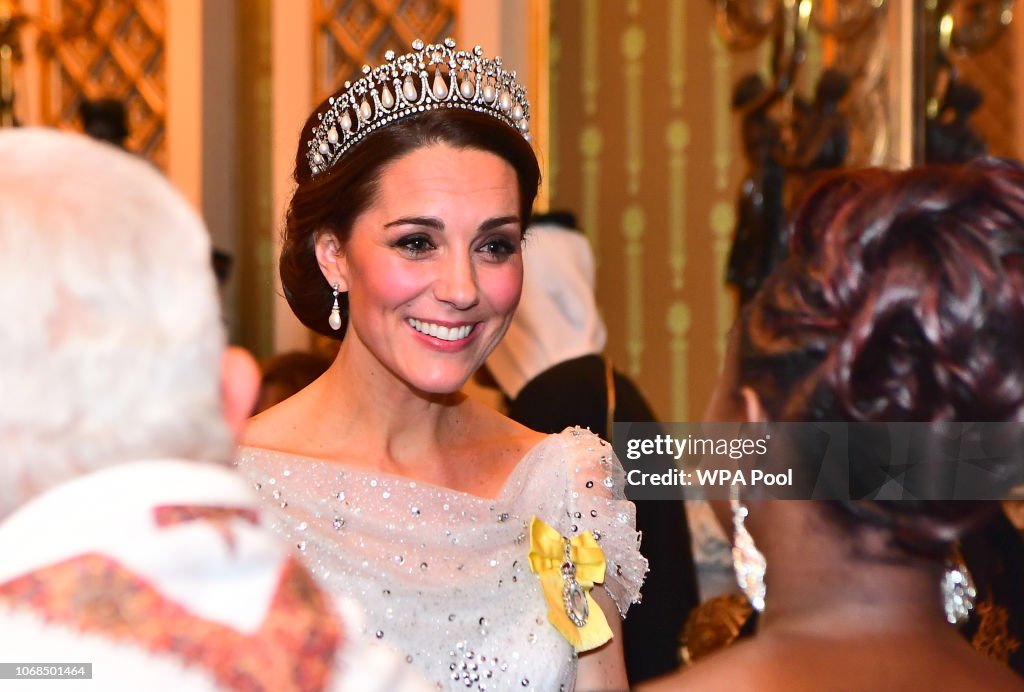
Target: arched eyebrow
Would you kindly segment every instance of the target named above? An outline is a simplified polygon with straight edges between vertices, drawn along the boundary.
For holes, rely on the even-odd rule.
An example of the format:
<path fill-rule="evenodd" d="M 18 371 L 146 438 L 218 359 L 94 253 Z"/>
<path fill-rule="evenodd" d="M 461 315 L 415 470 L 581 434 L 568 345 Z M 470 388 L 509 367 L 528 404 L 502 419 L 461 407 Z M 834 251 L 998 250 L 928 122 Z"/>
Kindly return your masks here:
<path fill-rule="evenodd" d="M 520 223 L 520 218 L 516 215 L 509 215 L 511 216 L 498 217 L 486 220 L 480 227 L 480 232 L 487 232 L 506 225 Z"/>
<path fill-rule="evenodd" d="M 402 217 L 384 224 L 384 228 L 409 225 L 426 227 L 440 231 L 443 231 L 444 227 L 443 223 L 439 219 L 432 217 Z"/>
<path fill-rule="evenodd" d="M 384 228 L 409 225 L 424 227 L 440 231 L 444 231 L 444 225 L 441 220 L 434 217 L 402 217 L 384 224 Z M 486 232 L 507 225 L 520 223 L 520 218 L 516 215 L 497 217 L 486 220 L 479 228 L 479 232 Z"/>

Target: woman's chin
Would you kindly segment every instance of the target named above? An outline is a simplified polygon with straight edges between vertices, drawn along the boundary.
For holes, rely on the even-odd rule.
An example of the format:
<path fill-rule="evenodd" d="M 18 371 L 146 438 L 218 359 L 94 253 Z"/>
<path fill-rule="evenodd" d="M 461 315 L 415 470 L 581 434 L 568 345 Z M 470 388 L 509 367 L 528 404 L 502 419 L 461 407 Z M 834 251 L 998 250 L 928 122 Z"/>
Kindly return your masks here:
<path fill-rule="evenodd" d="M 470 374 L 465 376 L 455 377 L 436 378 L 408 383 L 411 388 L 426 397 L 434 399 L 443 399 L 461 394 L 466 384 L 470 379 Z"/>

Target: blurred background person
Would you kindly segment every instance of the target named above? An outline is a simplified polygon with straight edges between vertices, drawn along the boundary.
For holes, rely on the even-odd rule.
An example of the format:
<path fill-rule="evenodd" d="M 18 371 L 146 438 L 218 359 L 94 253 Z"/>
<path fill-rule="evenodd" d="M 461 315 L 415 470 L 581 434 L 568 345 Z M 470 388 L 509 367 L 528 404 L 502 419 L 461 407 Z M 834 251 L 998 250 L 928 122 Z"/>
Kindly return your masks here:
<path fill-rule="evenodd" d="M 329 367 L 333 359 L 326 355 L 317 352 L 289 351 L 266 359 L 260 364 L 261 378 L 259 393 L 253 413 L 256 414 L 288 398 L 307 386 L 323 374 Z"/>
<path fill-rule="evenodd" d="M 960 168 L 922 168 L 901 172 L 848 172 L 828 182 L 795 219 L 789 259 L 765 282 L 735 327 L 713 419 L 726 420 L 739 409 L 749 421 L 919 422 L 1024 420 L 1024 168 L 991 159 Z M 980 501 L 748 501 L 741 497 L 732 503 L 737 573 L 760 616 L 756 634 L 647 689 L 960 689 L 1018 690 L 1022 680 L 972 649 L 948 621 L 966 618 L 967 584 L 943 586 L 944 566 L 958 537 L 996 511 L 997 503 Z M 850 468 L 850 486 L 867 483 L 876 470 L 864 464 Z"/>
<path fill-rule="evenodd" d="M 124 102 L 115 98 L 103 98 L 91 99 L 83 97 L 78 108 L 78 115 L 84 134 L 98 141 L 105 142 L 124 150 L 129 150 L 126 143 L 131 134 L 128 124 L 129 116 Z M 230 279 L 234 260 L 231 254 L 218 248 L 211 248 L 211 260 L 218 286 L 223 292 Z"/>
<path fill-rule="evenodd" d="M 85 134 L 95 139 L 109 143 L 122 149 L 126 148 L 126 141 L 130 133 L 127 114 L 124 104 L 119 100 L 112 98 L 105 98 L 93 99 L 83 98 L 79 105 L 78 114 Z"/>
<path fill-rule="evenodd" d="M 259 374 L 247 353 L 225 347 L 206 230 L 187 203 L 149 163 L 80 136 L 42 130 L 0 131 L 0 303 L 6 318 L 0 328 L 0 629 L 5 661 L 92 663 L 92 689 L 388 690 L 408 683 L 409 668 L 382 647 L 353 638 L 352 605 L 344 603 L 346 621 L 297 560 L 261 524 L 251 485 L 226 466 L 232 444 L 252 408 Z"/>
<path fill-rule="evenodd" d="M 588 238 L 577 229 L 574 216 L 566 211 L 537 216 L 525 237 L 523 290 L 520 303 L 505 336 L 486 361 L 486 369 L 506 397 L 509 417 L 539 432 L 555 433 L 576 425 L 589 429 L 607 441 L 612 439 L 614 422 L 654 422 L 656 417 L 634 382 L 614 368 L 604 353 L 607 332 L 596 301 L 595 262 Z M 624 650 L 629 679 L 632 684 L 675 670 L 680 664 L 680 633 L 689 612 L 698 603 L 697 585 L 686 514 L 682 501 L 637 501 L 637 529 L 642 532 L 641 553 L 650 561 L 641 604 L 634 605 L 624 624 Z"/>

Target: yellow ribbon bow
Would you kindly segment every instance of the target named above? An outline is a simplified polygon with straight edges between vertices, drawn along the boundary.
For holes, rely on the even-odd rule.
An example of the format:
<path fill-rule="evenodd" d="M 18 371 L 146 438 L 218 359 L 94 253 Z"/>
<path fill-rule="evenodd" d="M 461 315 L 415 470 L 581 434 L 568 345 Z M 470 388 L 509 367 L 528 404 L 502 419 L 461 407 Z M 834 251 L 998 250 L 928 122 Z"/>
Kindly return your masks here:
<path fill-rule="evenodd" d="M 577 652 L 584 652 L 602 645 L 613 637 L 603 611 L 589 594 L 595 583 L 603 583 L 606 565 L 603 552 L 590 531 L 570 539 L 563 538 L 554 528 L 533 516 L 530 527 L 531 542 L 529 556 L 531 570 L 538 575 L 549 607 L 548 620 L 573 646 Z"/>

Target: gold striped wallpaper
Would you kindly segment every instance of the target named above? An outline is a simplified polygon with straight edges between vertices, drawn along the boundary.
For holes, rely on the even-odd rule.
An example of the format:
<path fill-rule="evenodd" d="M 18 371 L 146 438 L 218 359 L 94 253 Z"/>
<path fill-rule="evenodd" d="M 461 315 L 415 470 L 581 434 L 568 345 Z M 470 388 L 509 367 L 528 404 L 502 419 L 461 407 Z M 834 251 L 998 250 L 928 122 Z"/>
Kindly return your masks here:
<path fill-rule="evenodd" d="M 721 279 L 733 224 L 735 191 L 745 166 L 738 154 L 737 127 L 728 104 L 734 80 L 760 65 L 760 51 L 732 55 L 714 32 L 711 2 L 633 0 L 613 3 L 594 0 L 551 0 L 552 49 L 550 108 L 552 136 L 548 153 L 552 209 L 572 210 L 593 243 L 598 259 L 598 299 L 609 328 L 608 352 L 617 367 L 634 378 L 662 420 L 698 420 L 716 380 L 725 334 L 733 318 L 734 300 Z"/>

